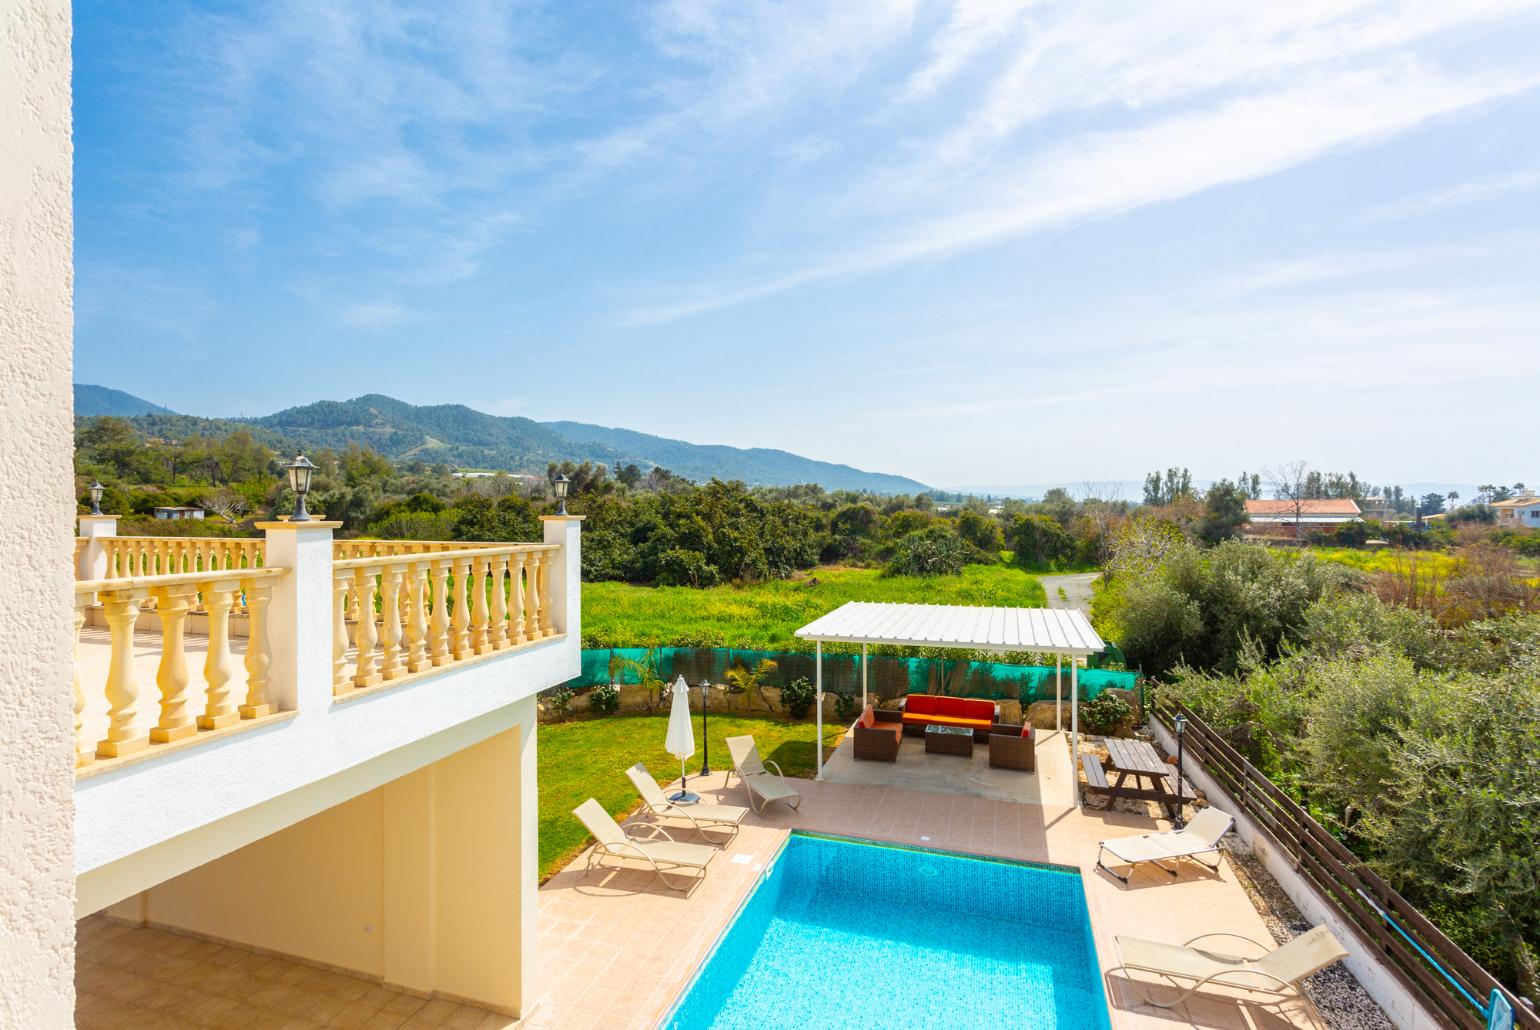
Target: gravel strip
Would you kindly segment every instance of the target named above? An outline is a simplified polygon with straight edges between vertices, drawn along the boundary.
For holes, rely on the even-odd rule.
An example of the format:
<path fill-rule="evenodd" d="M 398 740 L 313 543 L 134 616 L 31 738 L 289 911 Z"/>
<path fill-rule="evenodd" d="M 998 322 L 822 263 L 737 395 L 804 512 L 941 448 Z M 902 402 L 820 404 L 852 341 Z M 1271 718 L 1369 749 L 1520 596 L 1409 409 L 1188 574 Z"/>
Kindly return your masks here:
<path fill-rule="evenodd" d="M 1312 928 L 1277 882 L 1255 857 L 1249 844 L 1232 833 L 1220 843 L 1240 886 L 1245 890 L 1276 943 L 1281 944 Z M 1312 976 L 1304 982 L 1305 992 L 1318 1009 L 1326 1025 L 1334 1030 L 1394 1030 L 1394 1025 L 1348 969 L 1340 961 Z"/>

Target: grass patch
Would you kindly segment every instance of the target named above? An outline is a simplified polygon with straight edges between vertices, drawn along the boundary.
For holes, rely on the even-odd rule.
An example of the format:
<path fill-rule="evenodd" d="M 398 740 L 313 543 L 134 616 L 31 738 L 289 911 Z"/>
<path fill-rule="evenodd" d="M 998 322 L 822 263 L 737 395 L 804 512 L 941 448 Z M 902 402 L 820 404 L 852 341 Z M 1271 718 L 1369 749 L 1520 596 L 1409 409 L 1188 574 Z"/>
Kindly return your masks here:
<path fill-rule="evenodd" d="M 1353 568 L 1366 573 L 1403 572 L 1415 564 L 1420 576 L 1435 575 L 1443 579 L 1458 571 L 1462 561 L 1451 555 L 1437 551 L 1384 548 L 1372 550 L 1338 547 L 1310 547 L 1308 552 L 1320 559 Z"/>
<path fill-rule="evenodd" d="M 1045 591 L 1034 576 L 1017 568 L 1000 565 L 969 565 L 957 576 L 928 577 L 884 576 L 877 570 L 823 567 L 795 580 L 778 580 L 742 586 L 727 585 L 703 589 L 684 587 L 650 587 L 610 582 L 583 583 L 583 646 L 590 648 L 656 646 L 719 647 L 798 651 L 812 649 L 793 637 L 794 630 L 850 600 L 1033 607 L 1046 605 Z"/>
<path fill-rule="evenodd" d="M 539 826 L 539 859 L 541 880 L 561 869 L 588 844 L 589 836 L 570 811 L 592 796 L 621 822 L 640 802 L 624 770 L 641 760 L 662 784 L 678 776 L 678 762 L 664 750 L 667 714 L 651 715 L 621 715 L 542 725 L 538 728 Z M 810 778 L 814 774 L 816 726 L 812 721 L 791 722 L 773 716 L 713 714 L 710 718 L 710 756 L 714 773 L 711 784 L 722 784 L 722 771 L 732 767 L 724 738 L 744 734 L 754 735 L 762 757 L 777 762 L 787 776 Z M 824 723 L 824 746 L 832 749 L 845 727 Z M 697 722 L 697 753 L 688 764 L 692 774 L 700 768 L 703 742 Z"/>

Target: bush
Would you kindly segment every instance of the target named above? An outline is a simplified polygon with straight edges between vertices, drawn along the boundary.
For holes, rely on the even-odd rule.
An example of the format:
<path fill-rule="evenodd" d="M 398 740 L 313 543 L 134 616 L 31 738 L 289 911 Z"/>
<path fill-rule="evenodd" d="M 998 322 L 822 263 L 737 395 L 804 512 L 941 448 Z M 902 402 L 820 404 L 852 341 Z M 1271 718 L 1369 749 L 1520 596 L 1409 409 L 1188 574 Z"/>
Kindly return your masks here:
<path fill-rule="evenodd" d="M 1011 525 L 1007 535 L 1007 542 L 1014 553 L 1014 561 L 1028 568 L 1049 568 L 1073 560 L 1076 555 L 1076 541 L 1053 517 L 1040 514 L 1019 515 Z"/>
<path fill-rule="evenodd" d="M 959 574 L 970 558 L 970 547 L 948 527 L 938 525 L 910 533 L 900 540 L 884 570 L 887 575 L 903 575 L 924 577 Z"/>
<path fill-rule="evenodd" d="M 783 687 L 781 697 L 783 707 L 794 720 L 806 718 L 816 700 L 815 687 L 807 677 L 797 677 Z"/>
<path fill-rule="evenodd" d="M 834 703 L 836 718 L 842 724 L 852 723 L 857 707 L 857 698 L 853 695 L 835 693 L 834 698 Z"/>
<path fill-rule="evenodd" d="M 687 586 L 699 588 L 715 585 L 722 579 L 717 567 L 709 563 L 704 555 L 697 551 L 674 547 L 660 555 L 658 559 L 656 581 L 659 586 Z"/>
<path fill-rule="evenodd" d="M 1123 697 L 1104 691 L 1095 698 L 1082 702 L 1079 706 L 1080 718 L 1087 732 L 1098 735 L 1107 736 L 1114 735 L 1122 728 L 1131 723 L 1134 715 L 1133 708 Z"/>
<path fill-rule="evenodd" d="M 594 688 L 589 695 L 589 705 L 592 712 L 599 715 L 609 715 L 618 711 L 620 703 L 620 691 L 614 684 L 605 684 Z"/>
<path fill-rule="evenodd" d="M 553 710 L 558 717 L 565 718 L 570 715 L 573 702 L 575 698 L 575 692 L 569 687 L 557 687 L 548 692 L 548 696 Z"/>

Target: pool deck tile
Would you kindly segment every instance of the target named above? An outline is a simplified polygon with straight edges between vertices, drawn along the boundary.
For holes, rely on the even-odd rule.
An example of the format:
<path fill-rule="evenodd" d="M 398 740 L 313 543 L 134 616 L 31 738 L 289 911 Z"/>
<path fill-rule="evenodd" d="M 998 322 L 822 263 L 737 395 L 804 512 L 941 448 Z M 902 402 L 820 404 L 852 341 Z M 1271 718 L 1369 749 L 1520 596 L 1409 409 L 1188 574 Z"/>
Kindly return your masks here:
<path fill-rule="evenodd" d="M 1138 815 L 904 789 L 867 783 L 794 781 L 804 795 L 800 811 L 778 804 L 751 816 L 688 895 L 667 889 L 635 865 L 585 872 L 586 852 L 541 887 L 535 1007 L 522 1024 L 534 1030 L 586 1030 L 590 1027 L 650 1029 L 666 1014 L 792 828 L 1078 867 L 1082 872 L 1098 955 L 1105 973 L 1117 965 L 1113 936 L 1123 934 L 1179 943 L 1203 933 L 1221 930 L 1269 941 L 1265 925 L 1226 864 L 1216 874 L 1186 862 L 1177 878 L 1145 866 L 1126 886 L 1094 869 L 1099 841 L 1169 827 Z M 1313 1026 L 1303 1005 L 1267 1008 L 1203 994 L 1167 1010 L 1143 1002 L 1121 975 L 1104 976 L 1115 1030 L 1169 1030 L 1182 1027 L 1272 1029 Z M 743 787 L 717 773 L 704 782 L 693 777 L 690 786 L 708 800 L 746 804 Z M 1067 765 L 1067 744 L 1049 733 L 1039 749 L 1061 748 Z M 665 819 L 662 824 L 673 833 L 679 824 Z M 686 829 L 676 839 L 693 839 Z"/>

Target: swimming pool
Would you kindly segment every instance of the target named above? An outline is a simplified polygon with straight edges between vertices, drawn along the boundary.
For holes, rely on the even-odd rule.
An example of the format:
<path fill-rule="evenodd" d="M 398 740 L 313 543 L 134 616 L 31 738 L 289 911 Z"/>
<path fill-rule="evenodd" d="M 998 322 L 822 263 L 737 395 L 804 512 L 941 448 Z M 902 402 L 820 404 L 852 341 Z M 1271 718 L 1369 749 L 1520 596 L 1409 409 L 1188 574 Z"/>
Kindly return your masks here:
<path fill-rule="evenodd" d="M 762 1030 L 769 1027 L 1027 1027 L 1066 1030 L 1108 1030 L 1109 1018 L 1078 870 L 974 857 L 795 831 L 788 840 L 663 1025 L 674 1030 Z"/>

